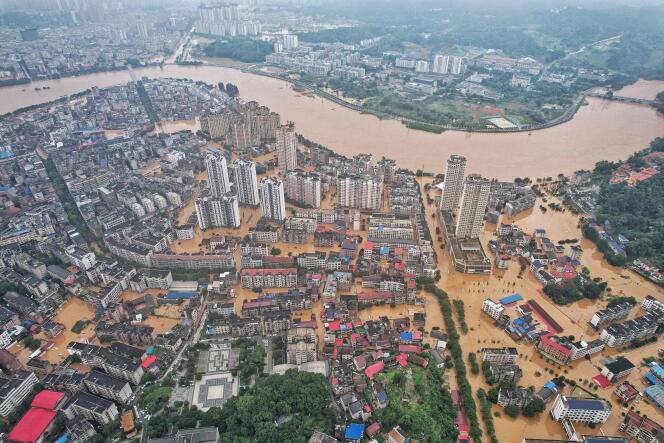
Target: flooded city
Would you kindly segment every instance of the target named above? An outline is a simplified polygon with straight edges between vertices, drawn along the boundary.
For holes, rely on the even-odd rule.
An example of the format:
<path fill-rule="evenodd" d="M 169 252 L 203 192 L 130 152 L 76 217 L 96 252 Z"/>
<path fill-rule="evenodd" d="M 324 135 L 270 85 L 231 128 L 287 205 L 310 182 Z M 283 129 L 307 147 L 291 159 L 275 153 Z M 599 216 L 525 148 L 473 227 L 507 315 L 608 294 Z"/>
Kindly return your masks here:
<path fill-rule="evenodd" d="M 436 166 L 431 162 L 432 156 L 437 159 L 441 169 L 443 160 L 453 153 L 460 153 L 468 158 L 474 172 L 500 179 L 530 176 L 551 176 L 593 166 L 596 161 L 625 159 L 633 152 L 645 148 L 652 139 L 664 132 L 664 116 L 658 115 L 654 109 L 646 106 L 607 101 L 589 97 L 571 121 L 551 128 L 529 132 L 497 134 L 450 131 L 440 134 L 411 130 L 395 120 L 380 120 L 373 116 L 359 113 L 315 96 L 307 96 L 297 92 L 286 82 L 229 68 L 208 66 L 192 67 L 167 65 L 162 68 L 135 69 L 137 76 L 186 78 L 215 84 L 220 81 L 237 84 L 244 100 L 255 100 L 279 113 L 284 121 L 295 121 L 299 133 L 341 154 L 350 156 L 366 152 L 395 159 L 401 167 L 436 171 Z M 0 113 L 58 98 L 64 94 L 72 94 L 93 86 L 103 87 L 130 81 L 127 71 L 117 71 L 34 83 L 35 86 L 49 85 L 52 89 L 37 92 L 32 88 L 17 86 L 3 88 L 4 99 L 0 105 Z M 625 94 L 651 97 L 656 88 L 664 88 L 664 82 L 640 82 L 624 90 Z"/>

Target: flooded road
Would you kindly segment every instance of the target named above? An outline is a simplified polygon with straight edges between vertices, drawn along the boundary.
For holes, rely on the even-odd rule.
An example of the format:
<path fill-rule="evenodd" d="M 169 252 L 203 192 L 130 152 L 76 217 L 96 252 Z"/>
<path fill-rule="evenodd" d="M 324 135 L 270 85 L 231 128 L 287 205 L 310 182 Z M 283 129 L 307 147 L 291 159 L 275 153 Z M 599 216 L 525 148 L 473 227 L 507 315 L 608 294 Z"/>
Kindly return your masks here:
<path fill-rule="evenodd" d="M 290 120 L 296 123 L 299 133 L 346 156 L 368 151 L 379 157 L 384 155 L 395 159 L 401 167 L 442 171 L 444 160 L 452 153 L 466 155 L 470 166 L 469 171 L 500 179 L 528 176 L 550 176 L 593 166 L 596 161 L 625 159 L 632 153 L 645 147 L 654 137 L 664 135 L 664 116 L 658 115 L 653 108 L 591 98 L 570 122 L 551 128 L 530 133 L 470 133 L 453 131 L 437 134 L 411 130 L 395 120 L 380 120 L 373 116 L 359 113 L 323 99 L 304 95 L 293 90 L 289 84 L 283 81 L 251 74 L 228 68 L 208 66 L 169 66 L 134 70 L 139 76 L 189 78 L 210 83 L 229 82 L 236 84 L 245 100 L 255 100 L 281 114 L 282 121 Z M 4 99 L 0 103 L 0 113 L 8 112 L 18 108 L 55 99 L 63 95 L 82 91 L 92 86 L 104 87 L 129 81 L 129 74 L 123 70 L 2 88 Z M 659 87 L 659 83 L 639 83 L 624 93 L 651 94 Z M 34 87 L 51 86 L 48 90 L 35 91 Z"/>

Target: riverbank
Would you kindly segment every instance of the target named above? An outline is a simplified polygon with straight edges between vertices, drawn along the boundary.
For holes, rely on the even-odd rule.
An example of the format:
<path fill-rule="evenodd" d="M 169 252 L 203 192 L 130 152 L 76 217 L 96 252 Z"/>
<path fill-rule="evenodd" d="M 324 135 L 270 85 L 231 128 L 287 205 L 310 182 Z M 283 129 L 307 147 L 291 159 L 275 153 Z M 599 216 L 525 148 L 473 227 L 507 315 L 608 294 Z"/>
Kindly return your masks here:
<path fill-rule="evenodd" d="M 510 128 L 484 127 L 472 125 L 459 125 L 439 124 L 407 118 L 399 115 L 369 108 L 351 102 L 317 87 L 314 83 L 294 79 L 275 73 L 255 68 L 256 65 L 240 69 L 244 72 L 273 78 L 291 83 L 294 87 L 307 90 L 323 98 L 360 113 L 373 115 L 381 119 L 394 119 L 404 124 L 408 128 L 427 132 L 440 133 L 444 131 L 455 131 L 485 133 L 509 133 L 530 132 L 550 128 L 570 121 L 575 115 L 584 102 L 586 95 L 581 93 L 575 98 L 573 104 L 558 117 L 545 123 L 534 125 L 524 125 Z"/>

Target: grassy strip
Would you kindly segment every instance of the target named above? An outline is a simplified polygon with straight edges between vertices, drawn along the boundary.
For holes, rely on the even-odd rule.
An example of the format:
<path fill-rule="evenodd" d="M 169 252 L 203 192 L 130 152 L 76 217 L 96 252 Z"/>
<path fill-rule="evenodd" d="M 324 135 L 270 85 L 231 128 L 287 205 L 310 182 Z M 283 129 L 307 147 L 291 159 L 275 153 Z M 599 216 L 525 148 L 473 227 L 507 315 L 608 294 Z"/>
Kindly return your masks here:
<path fill-rule="evenodd" d="M 491 443 L 498 443 L 493 422 L 493 417 L 491 411 L 491 405 L 487 399 L 485 391 L 480 387 L 477 392 L 477 395 L 480 401 L 481 412 L 483 420 L 485 424 Z"/>
<path fill-rule="evenodd" d="M 432 124 L 425 123 L 419 122 L 412 122 L 408 121 L 410 122 L 405 122 L 405 126 L 410 129 L 419 130 L 439 134 L 445 131 L 445 128 Z"/>
<path fill-rule="evenodd" d="M 457 384 L 460 392 L 461 405 L 470 423 L 470 436 L 476 441 L 480 442 L 483 433 L 479 425 L 475 401 L 474 401 L 470 384 L 467 378 L 467 370 L 464 362 L 462 350 L 459 341 L 459 335 L 456 328 L 452 314 L 452 307 L 448 296 L 446 292 L 432 284 L 426 284 L 423 289 L 435 296 L 438 300 L 441 311 L 443 315 L 448 336 L 448 347 L 453 358 L 456 375 Z"/>

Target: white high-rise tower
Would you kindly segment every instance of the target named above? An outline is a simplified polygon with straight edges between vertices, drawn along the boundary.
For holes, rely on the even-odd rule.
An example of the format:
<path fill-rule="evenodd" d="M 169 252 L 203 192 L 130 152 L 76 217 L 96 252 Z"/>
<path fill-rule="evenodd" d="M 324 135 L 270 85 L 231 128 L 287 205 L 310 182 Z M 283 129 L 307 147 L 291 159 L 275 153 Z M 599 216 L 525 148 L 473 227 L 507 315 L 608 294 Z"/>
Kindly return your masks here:
<path fill-rule="evenodd" d="M 466 158 L 458 155 L 453 155 L 448 159 L 444 182 L 444 187 L 440 207 L 441 211 L 453 212 L 457 209 L 463 189 L 466 163 Z"/>
<path fill-rule="evenodd" d="M 286 172 L 297 168 L 297 141 L 295 131 L 295 127 L 293 123 L 288 123 L 290 124 L 280 126 L 276 132 L 276 146 L 278 165 L 280 170 Z"/>
<path fill-rule="evenodd" d="M 284 193 L 284 184 L 276 177 L 266 177 L 262 179 L 260 187 L 261 199 L 261 207 L 263 216 L 269 219 L 280 221 L 286 220 L 286 209 Z"/>
<path fill-rule="evenodd" d="M 464 183 L 461 205 L 457 219 L 455 235 L 458 239 L 478 238 L 480 234 L 483 223 L 484 216 L 488 203 L 491 185 L 489 180 L 482 177 L 476 174 L 471 174 L 466 179 Z"/>
<path fill-rule="evenodd" d="M 229 192 L 230 192 L 230 184 L 226 158 L 222 155 L 217 155 L 209 153 L 206 157 L 206 166 L 208 174 L 208 187 L 212 196 L 216 197 L 220 197 Z"/>
<path fill-rule="evenodd" d="M 256 174 L 256 167 L 254 162 L 239 158 L 233 163 L 234 169 L 235 184 L 239 203 L 244 205 L 257 206 L 260 202 L 259 197 L 258 184 Z"/>

